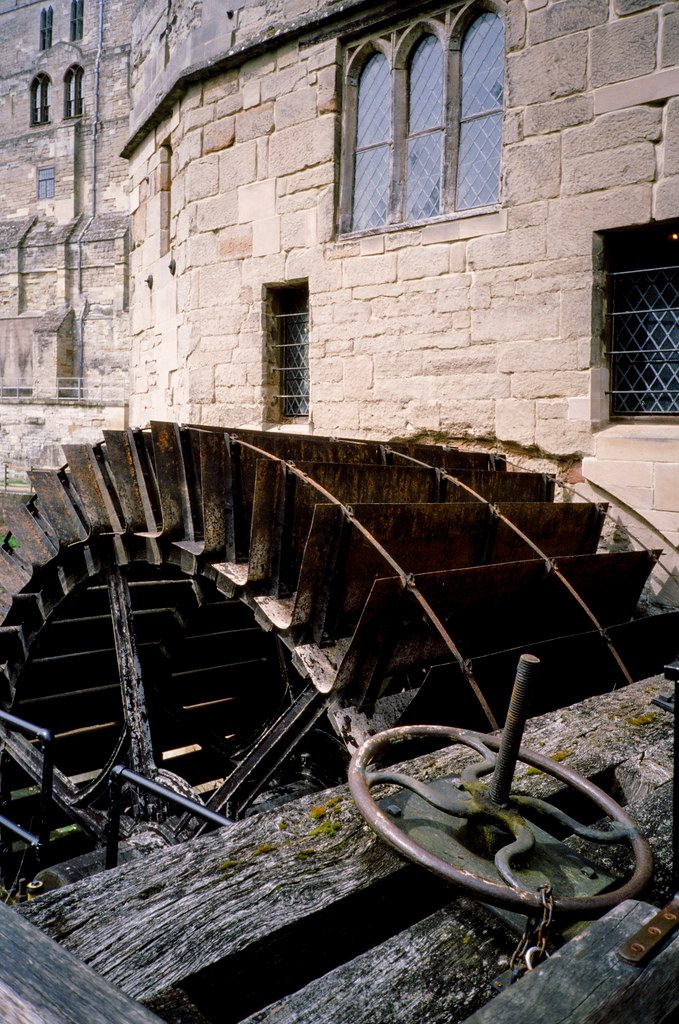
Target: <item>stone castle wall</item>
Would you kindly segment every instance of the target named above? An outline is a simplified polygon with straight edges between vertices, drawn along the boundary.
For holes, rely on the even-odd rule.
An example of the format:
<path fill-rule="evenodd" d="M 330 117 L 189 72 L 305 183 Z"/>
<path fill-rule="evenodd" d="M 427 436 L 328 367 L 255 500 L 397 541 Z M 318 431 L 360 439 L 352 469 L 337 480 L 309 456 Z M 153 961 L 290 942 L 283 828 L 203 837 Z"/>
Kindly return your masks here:
<path fill-rule="evenodd" d="M 141 62 L 135 84 L 131 155 L 133 334 L 132 422 L 159 415 L 200 422 L 263 426 L 280 424 L 266 316 L 267 288 L 309 281 L 311 408 L 308 430 L 357 436 L 427 436 L 474 439 L 556 459 L 582 458 L 590 478 L 679 540 L 679 496 L 666 479 L 679 472 L 679 424 L 636 423 L 627 429 L 637 448 L 611 443 L 608 411 L 603 294 L 603 241 L 609 231 L 679 217 L 679 8 L 646 0 L 513 0 L 501 9 L 507 28 L 502 200 L 493 211 L 440 218 L 434 223 L 341 236 L 338 231 L 343 98 L 341 33 L 272 40 L 266 50 L 239 54 L 238 19 L 219 73 L 196 70 L 196 79 L 172 100 L 167 69 Z M 197 53 L 208 4 L 178 4 L 184 20 L 184 53 Z M 336 4 L 299 4 L 302 15 L 311 7 L 337 11 Z M 154 128 L 134 136 L 153 110 Z M 250 7 L 234 11 L 234 19 L 254 17 Z M 275 20 L 279 4 L 266 7 Z M 451 17 L 467 5 L 452 4 Z"/>
<path fill-rule="evenodd" d="M 49 0 L 53 13 L 52 46 L 39 50 L 41 3 L 0 3 L 0 196 L 0 363 L 3 380 L 0 390 L 0 459 L 19 464 L 59 464 L 58 430 L 64 438 L 90 440 L 97 425 L 117 425 L 126 412 L 104 400 L 89 407 L 73 403 L 61 411 L 55 398 L 65 392 L 56 379 L 81 376 L 89 384 L 104 382 L 122 396 L 129 370 L 129 331 L 127 162 L 120 156 L 128 130 L 132 0 L 107 0 L 102 5 L 102 45 L 99 53 L 99 3 L 84 4 L 83 39 L 70 42 L 70 0 Z M 51 81 L 49 123 L 31 125 L 31 83 L 37 74 L 47 74 Z M 66 117 L 63 77 L 74 64 L 83 69 L 83 114 Z M 54 168 L 54 197 L 38 198 L 38 168 Z M 18 377 L 32 385 L 34 402 L 16 405 L 13 393 Z"/>

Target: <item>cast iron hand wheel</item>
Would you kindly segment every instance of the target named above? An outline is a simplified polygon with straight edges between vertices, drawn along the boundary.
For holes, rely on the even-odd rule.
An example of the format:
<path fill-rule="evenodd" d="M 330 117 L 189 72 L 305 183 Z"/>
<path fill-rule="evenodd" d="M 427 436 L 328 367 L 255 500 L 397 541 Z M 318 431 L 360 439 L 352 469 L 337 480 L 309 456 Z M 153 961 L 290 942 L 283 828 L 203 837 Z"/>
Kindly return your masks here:
<path fill-rule="evenodd" d="M 519 746 L 525 715 L 518 725 L 512 713 L 522 666 L 521 662 L 504 732 L 501 738 L 447 726 L 416 726 L 393 728 L 369 738 L 353 756 L 349 770 L 349 784 L 355 803 L 371 828 L 395 849 L 436 874 L 490 902 L 528 913 L 542 909 L 541 892 L 527 890 L 515 872 L 513 861 L 535 849 L 535 836 L 521 811 L 550 818 L 577 835 L 598 842 L 630 842 L 636 863 L 631 877 L 614 890 L 587 896 L 560 896 L 555 886 L 554 910 L 589 918 L 638 893 L 652 876 L 652 854 L 646 841 L 639 835 L 631 819 L 615 801 L 586 778 L 543 755 Z M 507 840 L 494 855 L 495 868 L 501 882 L 459 867 L 419 844 L 403 830 L 376 804 L 370 789 L 377 784 L 395 784 L 413 792 L 430 805 L 465 822 L 481 821 Z M 463 770 L 459 779 L 433 785 L 422 783 L 399 772 L 369 770 L 370 765 L 388 746 L 410 738 L 438 739 L 474 748 L 484 759 Z M 586 827 L 544 800 L 509 793 L 517 759 L 557 779 L 586 796 L 613 821 L 609 832 Z M 480 779 L 491 771 L 495 772 L 489 786 Z"/>

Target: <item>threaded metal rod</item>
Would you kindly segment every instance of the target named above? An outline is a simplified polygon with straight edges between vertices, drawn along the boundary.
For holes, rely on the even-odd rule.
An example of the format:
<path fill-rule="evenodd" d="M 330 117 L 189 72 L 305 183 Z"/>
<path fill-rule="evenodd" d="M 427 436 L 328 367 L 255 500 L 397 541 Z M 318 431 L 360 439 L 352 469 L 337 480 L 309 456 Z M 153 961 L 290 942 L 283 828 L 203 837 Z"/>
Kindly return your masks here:
<path fill-rule="evenodd" d="M 539 657 L 529 654 L 521 654 L 519 661 L 500 746 L 490 787 L 490 797 L 497 806 L 503 807 L 507 805 L 514 775 L 517 757 L 528 713 L 531 691 L 540 663 Z"/>

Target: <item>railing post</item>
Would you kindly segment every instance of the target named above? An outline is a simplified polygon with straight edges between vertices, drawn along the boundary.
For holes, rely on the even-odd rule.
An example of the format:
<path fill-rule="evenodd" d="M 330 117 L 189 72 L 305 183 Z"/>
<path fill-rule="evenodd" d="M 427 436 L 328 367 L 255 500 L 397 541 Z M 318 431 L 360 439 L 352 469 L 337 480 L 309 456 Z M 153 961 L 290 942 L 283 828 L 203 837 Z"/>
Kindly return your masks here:
<path fill-rule="evenodd" d="M 120 820 L 120 806 L 123 766 L 117 765 L 112 769 L 109 780 L 107 821 L 105 832 L 106 843 L 105 870 L 117 867 Z"/>
<path fill-rule="evenodd" d="M 38 835 L 39 842 L 38 853 L 40 857 L 42 849 L 48 845 L 50 838 L 49 811 L 52 800 L 53 774 L 53 752 L 52 747 L 54 736 L 50 730 L 42 730 L 39 738 L 43 756 L 43 766 L 40 799 L 40 825 Z"/>

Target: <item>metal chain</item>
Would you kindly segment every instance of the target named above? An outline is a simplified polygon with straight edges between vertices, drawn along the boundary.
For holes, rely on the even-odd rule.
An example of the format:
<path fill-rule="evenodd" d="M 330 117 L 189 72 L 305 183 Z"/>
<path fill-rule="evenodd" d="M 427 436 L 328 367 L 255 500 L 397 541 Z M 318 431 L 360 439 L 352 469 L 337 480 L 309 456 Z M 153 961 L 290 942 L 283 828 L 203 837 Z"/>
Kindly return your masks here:
<path fill-rule="evenodd" d="M 512 984 L 525 973 L 532 970 L 545 958 L 550 957 L 546 950 L 553 913 L 553 898 L 551 885 L 547 883 L 537 888 L 541 895 L 542 905 L 542 913 L 539 924 L 537 918 L 528 918 L 521 938 L 510 960 L 509 969 L 511 973 Z"/>

